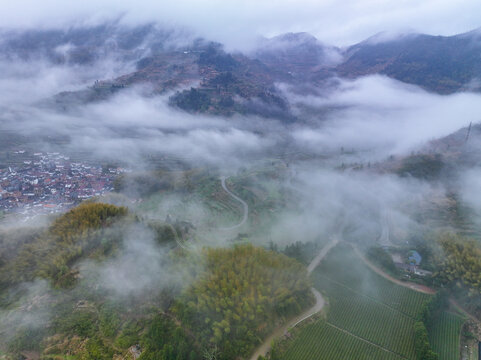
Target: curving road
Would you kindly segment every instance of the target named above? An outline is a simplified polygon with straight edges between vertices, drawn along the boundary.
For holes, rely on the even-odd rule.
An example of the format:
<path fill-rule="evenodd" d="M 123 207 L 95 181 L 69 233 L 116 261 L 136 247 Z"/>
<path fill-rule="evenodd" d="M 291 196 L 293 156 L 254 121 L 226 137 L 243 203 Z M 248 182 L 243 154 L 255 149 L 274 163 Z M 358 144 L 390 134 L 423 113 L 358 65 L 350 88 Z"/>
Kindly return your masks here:
<path fill-rule="evenodd" d="M 331 241 L 323 247 L 319 253 L 311 262 L 307 268 L 308 274 L 310 275 L 315 268 L 316 268 L 329 251 L 339 243 L 339 239 L 338 235 L 333 235 Z"/>
<path fill-rule="evenodd" d="M 310 288 L 316 300 L 315 305 L 302 314 L 292 319 L 285 324 L 279 327 L 267 338 L 264 341 L 256 350 L 250 358 L 252 360 L 257 360 L 260 355 L 265 356 L 270 351 L 272 340 L 282 336 L 291 328 L 296 326 L 317 313 L 322 310 L 325 304 L 325 300 L 319 292 L 314 288 Z M 307 268 L 309 276 L 313 271 L 332 248 L 338 244 L 339 240 L 339 236 L 333 236 L 332 240 L 322 248 L 318 255 L 313 259 Z"/>
<path fill-rule="evenodd" d="M 243 217 L 240 223 L 237 224 L 233 226 L 227 227 L 223 227 L 220 229 L 225 230 L 232 230 L 240 227 L 245 224 L 248 218 L 248 206 L 246 202 L 231 192 L 226 186 L 226 178 L 225 176 L 221 176 L 220 178 L 222 187 L 227 193 L 237 201 L 241 203 L 243 207 Z"/>
<path fill-rule="evenodd" d="M 388 274 L 383 270 L 378 267 L 369 260 L 355 244 L 350 244 L 359 258 L 373 271 L 390 281 L 396 284 L 410 289 L 416 291 L 431 295 L 436 293 L 436 290 L 424 285 L 399 280 Z"/>
<path fill-rule="evenodd" d="M 423 293 L 432 295 L 436 293 L 436 290 L 427 286 L 397 279 L 388 274 L 383 270 L 379 268 L 368 259 L 364 255 L 359 248 L 355 245 L 351 244 L 354 250 L 361 260 L 372 270 L 383 277 L 392 282 L 400 286 L 406 287 L 412 290 Z M 475 322 L 479 324 L 480 320 L 472 314 L 465 310 L 453 297 L 449 297 L 449 302 L 460 312 L 465 314 L 469 318 Z"/>
<path fill-rule="evenodd" d="M 275 329 L 273 333 L 267 338 L 264 341 L 256 350 L 254 354 L 249 358 L 252 360 L 257 360 L 260 355 L 265 356 L 269 352 L 271 348 L 271 344 L 273 340 L 282 336 L 291 328 L 294 327 L 303 321 L 309 318 L 320 311 L 325 306 L 325 301 L 320 293 L 316 289 L 312 288 L 311 289 L 316 299 L 316 304 L 311 308 L 304 313 L 292 319 L 287 323 Z"/>

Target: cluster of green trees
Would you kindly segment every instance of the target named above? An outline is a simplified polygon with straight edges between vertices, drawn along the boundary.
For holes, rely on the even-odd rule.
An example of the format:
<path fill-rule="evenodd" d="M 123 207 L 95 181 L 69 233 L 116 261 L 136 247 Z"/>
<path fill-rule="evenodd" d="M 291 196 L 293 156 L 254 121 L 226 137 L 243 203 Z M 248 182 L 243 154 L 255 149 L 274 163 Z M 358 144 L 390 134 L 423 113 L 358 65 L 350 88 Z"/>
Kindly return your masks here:
<path fill-rule="evenodd" d="M 470 288 L 479 292 L 481 289 L 481 249 L 478 244 L 471 240 L 452 234 L 444 234 L 441 238 L 439 242 L 444 252 L 444 256 L 441 262 L 439 277 L 447 283 L 453 283 L 459 281 Z"/>
<path fill-rule="evenodd" d="M 75 265 L 78 261 L 87 258 L 102 260 L 114 254 L 122 245 L 123 234 L 126 228 L 134 224 L 139 224 L 154 233 L 156 241 L 161 244 L 175 243 L 176 237 L 183 235 L 181 223 L 168 224 L 164 222 L 155 220 L 143 220 L 128 212 L 127 208 L 102 203 L 86 202 L 57 218 L 48 228 L 18 228 L 13 231 L 0 231 L 0 290 L 25 281 L 31 281 L 37 278 L 44 278 L 50 280 L 56 287 L 68 287 L 74 284 L 76 276 Z"/>
<path fill-rule="evenodd" d="M 114 218 L 115 218 L 127 215 L 127 208 L 108 204 L 91 202 L 86 202 L 72 209 L 54 221 L 49 230 L 50 234 L 58 239 L 59 242 L 68 243 L 74 242 L 78 236 L 85 236 L 94 230 L 104 227 L 110 224 Z"/>
<path fill-rule="evenodd" d="M 417 360 L 438 360 L 439 358 L 438 354 L 433 351 L 430 345 L 428 337 L 428 333 L 425 325 L 422 321 L 417 321 L 414 325 L 415 348 L 416 356 Z"/>
<path fill-rule="evenodd" d="M 175 324 L 173 320 L 163 313 L 155 316 L 146 332 L 142 336 L 141 340 L 142 354 L 138 360 L 193 360 L 200 359 L 198 347 L 194 340 L 193 336 L 188 336 L 183 328 Z"/>
<path fill-rule="evenodd" d="M 401 167 L 397 172 L 400 176 L 411 176 L 417 178 L 429 180 L 433 180 L 438 178 L 442 171 L 444 167 L 444 163 L 440 154 L 433 155 L 413 155 L 405 159 Z"/>
<path fill-rule="evenodd" d="M 434 319 L 439 316 L 446 307 L 448 302 L 448 298 L 445 291 L 441 290 L 434 296 L 424 303 L 423 307 L 414 326 L 415 344 L 415 351 L 418 360 L 439 360 L 439 355 L 434 352 L 430 344 L 428 335 L 431 330 Z"/>
<path fill-rule="evenodd" d="M 154 302 L 135 310 L 139 304 L 110 302 L 79 284 L 52 304 L 52 312 L 56 314 L 51 320 L 48 327 L 35 329 L 23 328 L 9 344 L 9 352 L 18 354 L 25 350 L 39 351 L 45 359 L 53 359 L 60 354 L 72 354 L 83 360 L 111 359 L 115 355 L 125 354 L 130 347 L 139 344 L 142 354 L 139 360 L 199 360 L 205 358 L 232 359 L 248 355 L 255 345 L 284 318 L 298 313 L 313 301 L 305 267 L 296 261 L 280 254 L 250 245 L 242 245 L 227 249 L 206 249 L 202 255 L 204 271 L 166 313 L 160 313 Z"/>
<path fill-rule="evenodd" d="M 431 330 L 435 318 L 436 318 L 441 314 L 443 310 L 445 310 L 448 304 L 448 296 L 445 290 L 439 290 L 436 294 L 425 303 L 424 304 L 420 314 L 418 320 L 423 322 L 428 330 L 429 331 Z"/>
<path fill-rule="evenodd" d="M 8 342 L 0 341 L 0 350 L 17 355 L 24 351 L 37 351 L 46 359 L 53 359 L 60 354 L 71 354 L 82 360 L 109 359 L 117 355 L 124 355 L 129 347 L 140 343 L 142 360 L 158 359 L 165 360 L 213 358 L 231 359 L 247 355 L 271 329 L 285 318 L 298 313 L 313 302 L 306 270 L 302 264 L 281 254 L 248 245 L 225 249 L 206 249 L 202 255 L 197 254 L 187 259 L 179 258 L 179 268 L 185 269 L 201 258 L 203 272 L 197 275 L 191 287 L 174 303 L 174 291 L 166 295 L 163 291 L 153 297 L 146 296 L 114 304 L 92 284 L 77 279 L 76 269 L 78 262 L 87 259 L 102 260 L 114 255 L 122 246 L 122 235 L 128 226 L 140 224 L 156 234 L 158 242 L 174 241 L 182 232 L 173 224 L 142 220 L 123 207 L 93 202 L 86 202 L 59 217 L 49 226 L 34 232 L 28 231 L 22 234 L 19 248 L 11 248 L 6 238 L 0 235 L 0 267 L 0 306 L 14 308 L 21 294 L 12 297 L 10 291 L 22 282 L 42 278 L 50 280 L 58 288 L 46 290 L 46 296 L 39 305 L 52 315 L 47 325 L 34 328 L 28 326 L 11 329 L 15 334 Z M 162 304 L 171 311 L 158 315 Z M 70 287 L 66 290 L 59 291 L 58 287 Z"/>
<path fill-rule="evenodd" d="M 186 90 L 177 93 L 172 97 L 171 101 L 175 103 L 179 107 L 187 111 L 198 112 L 203 112 L 207 111 L 209 107 L 212 104 L 211 99 L 204 91 L 191 88 L 190 90 Z"/>
<path fill-rule="evenodd" d="M 43 338 L 35 350 L 41 353 L 42 359 L 49 360 L 59 359 L 61 355 L 74 355 L 76 359 L 87 360 L 110 360 L 115 356 L 124 356 L 130 347 L 141 342 L 141 336 L 148 324 L 147 320 L 139 313 L 139 319 L 132 318 L 126 304 L 114 304 L 102 298 L 103 304 L 90 302 L 83 308 L 76 307 L 72 310 L 71 303 L 63 304 L 62 309 L 54 308 L 59 312 L 50 322 L 49 327 L 42 331 Z M 25 344 L 16 351 L 25 350 Z"/>
<path fill-rule="evenodd" d="M 398 275 L 398 270 L 395 265 L 390 254 L 385 250 L 381 247 L 377 246 L 372 246 L 374 247 L 369 248 L 367 252 L 367 257 L 373 262 L 389 272 L 394 275 Z"/>
<path fill-rule="evenodd" d="M 70 266 L 74 261 L 91 252 L 98 251 L 103 254 L 108 253 L 121 238 L 119 231 L 111 229 L 111 225 L 121 219 L 125 219 L 128 213 L 127 208 L 101 203 L 88 202 L 82 204 L 56 219 L 49 228 L 21 246 L 17 252 L 0 266 L 0 288 L 4 288 L 23 281 L 30 281 L 38 277 L 49 279 L 59 286 L 67 286 L 72 284 L 74 275 L 71 271 Z"/>
<path fill-rule="evenodd" d="M 205 249 L 205 271 L 174 307 L 175 312 L 180 320 L 194 332 L 203 348 L 218 347 L 220 354 L 218 359 L 231 359 L 248 354 L 274 326 L 284 318 L 298 313 L 313 301 L 310 291 L 310 285 L 305 267 L 295 260 L 280 254 L 250 245 L 240 245 L 233 248 L 223 249 Z"/>
<path fill-rule="evenodd" d="M 109 360 L 113 358 L 114 352 L 110 347 L 106 346 L 102 340 L 96 338 L 88 339 L 82 352 L 80 353 L 79 358 L 81 360 Z"/>
<path fill-rule="evenodd" d="M 102 261 L 116 254 L 123 246 L 123 232 L 132 225 L 152 232 L 159 244 L 175 243 L 175 236 L 182 236 L 182 228 L 176 224 L 169 224 L 159 221 L 140 219 L 125 208 L 102 203 L 86 202 L 57 218 L 50 226 L 34 230 L 25 228 L 15 232 L 8 231 L 0 232 L 0 313 L 4 309 L 14 309 L 23 303 L 28 288 L 19 283 L 40 278 L 48 279 L 57 289 L 38 290 L 42 301 L 35 302 L 32 312 L 42 318 L 43 314 L 50 314 L 48 323 L 38 322 L 46 326 L 35 326 L 10 319 L 11 327 L 1 326 L 0 334 L 8 330 L 8 339 L 0 337 L 0 350 L 16 356 L 25 351 L 37 351 L 46 359 L 55 359 L 60 354 L 74 354 L 78 359 L 87 360 L 112 359 L 113 354 L 124 354 L 130 346 L 141 343 L 142 334 L 150 334 L 144 331 L 153 315 L 171 305 L 174 295 L 181 290 L 174 288 L 154 289 L 141 297 L 113 303 L 106 294 L 89 279 L 84 281 L 77 277 L 77 262 L 87 259 Z M 175 337 L 163 341 L 171 343 L 175 351 L 166 350 L 166 356 L 160 357 L 161 350 L 146 346 L 146 359 L 189 359 L 183 351 L 177 358 L 180 349 L 187 347 L 178 342 L 173 343 Z M 30 298 L 26 298 L 27 304 L 31 305 Z M 189 342 L 189 354 L 193 350 Z M 147 357 L 150 352 L 154 353 L 153 357 Z M 178 265 L 184 270 L 188 266 Z M 69 287 L 63 290 L 59 287 Z"/>
<path fill-rule="evenodd" d="M 13 257 L 17 256 L 18 252 L 21 250 L 22 246 L 35 240 L 41 232 L 45 230 L 45 228 L 39 227 L 40 228 L 32 227 L 24 227 L 20 228 L 14 227 L 7 227 L 5 228 L 0 228 L 0 269 L 8 263 Z"/>
<path fill-rule="evenodd" d="M 319 248 L 319 244 L 312 242 L 304 242 L 298 241 L 294 243 L 286 246 L 283 252 L 286 255 L 292 258 L 296 259 L 306 265 L 310 263 L 314 257 L 318 252 Z M 273 249 L 275 249 L 273 243 Z"/>
<path fill-rule="evenodd" d="M 43 359 L 57 359 L 59 354 L 77 354 L 79 359 L 86 360 L 103 360 L 112 359 L 114 349 L 108 344 L 119 327 L 120 318 L 115 313 L 116 323 L 105 323 L 105 307 L 100 305 L 97 309 L 92 303 L 91 307 L 84 309 L 72 309 L 71 305 L 68 310 L 57 307 L 53 309 L 60 312 L 52 317 L 51 322 L 46 326 L 39 326 L 35 327 L 25 326 L 21 326 L 11 330 L 16 332 L 8 343 L 7 349 L 10 354 L 17 355 L 24 351 L 36 351 L 42 353 Z M 78 339 L 76 342 L 71 339 Z"/>

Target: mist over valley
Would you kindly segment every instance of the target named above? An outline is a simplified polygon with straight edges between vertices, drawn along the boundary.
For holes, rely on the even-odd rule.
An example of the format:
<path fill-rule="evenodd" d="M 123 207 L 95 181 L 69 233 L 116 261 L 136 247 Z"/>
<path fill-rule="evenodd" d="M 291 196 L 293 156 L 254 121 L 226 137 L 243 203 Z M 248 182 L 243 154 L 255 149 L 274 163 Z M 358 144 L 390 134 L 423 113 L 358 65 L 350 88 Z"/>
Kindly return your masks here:
<path fill-rule="evenodd" d="M 0 12 L 12 18 L 0 27 L 0 359 L 190 359 L 302 359 L 431 360 L 478 359 L 481 330 L 480 160 L 481 156 L 481 32 L 478 18 L 450 22 L 442 32 L 439 25 L 451 13 L 476 12 L 478 5 L 468 1 L 460 10 L 443 1 L 441 5 L 420 5 L 410 24 L 399 14 L 413 14 L 414 4 L 394 5 L 391 12 L 363 1 L 357 7 L 349 1 L 337 6 L 306 1 L 298 15 L 290 15 L 294 5 L 287 0 L 281 10 L 269 2 L 222 5 L 206 0 L 203 7 L 185 0 L 159 11 L 159 5 L 144 1 L 137 9 L 128 2 L 96 4 L 88 1 L 79 8 L 47 11 L 57 1 L 49 1 L 43 9 L 24 0 L 32 11 L 20 17 L 18 4 Z M 329 19 L 340 12 L 347 14 L 337 27 Z M 219 20 L 203 13 L 217 6 Z M 325 26 L 321 27 L 308 12 L 318 13 Z M 278 21 L 265 18 L 270 8 Z"/>

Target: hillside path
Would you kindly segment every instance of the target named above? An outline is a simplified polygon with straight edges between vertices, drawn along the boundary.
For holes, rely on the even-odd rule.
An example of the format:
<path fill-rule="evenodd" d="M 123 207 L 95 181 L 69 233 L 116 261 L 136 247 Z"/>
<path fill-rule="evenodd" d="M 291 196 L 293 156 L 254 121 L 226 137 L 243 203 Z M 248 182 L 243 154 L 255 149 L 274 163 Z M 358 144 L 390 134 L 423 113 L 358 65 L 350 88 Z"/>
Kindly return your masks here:
<path fill-rule="evenodd" d="M 275 329 L 256 350 L 249 360 L 256 360 L 260 355 L 265 356 L 270 350 L 272 341 L 276 338 L 283 336 L 290 328 L 294 327 L 322 310 L 325 304 L 325 300 L 319 292 L 314 288 L 310 288 L 316 300 L 315 305 L 302 314 L 293 318 L 285 324 Z M 339 237 L 334 236 L 331 241 L 322 248 L 319 253 L 311 262 L 307 268 L 307 271 L 309 276 L 327 254 L 339 241 Z"/>
<path fill-rule="evenodd" d="M 351 244 L 358 257 L 373 271 L 390 281 L 398 285 L 409 288 L 415 291 L 421 292 L 427 294 L 435 294 L 436 290 L 424 285 L 402 281 L 393 277 L 375 265 L 368 259 L 365 256 L 357 246 L 353 244 Z"/>
<path fill-rule="evenodd" d="M 398 285 L 412 289 L 412 290 L 432 295 L 436 293 L 436 290 L 427 286 L 408 282 L 402 281 L 395 278 L 388 274 L 368 260 L 356 245 L 351 244 L 356 253 L 365 263 L 372 270 L 390 281 L 395 283 Z M 481 321 L 480 320 L 462 307 L 454 298 L 450 297 L 449 301 L 453 307 L 455 307 L 458 311 L 462 313 L 470 319 L 477 323 Z"/>
<path fill-rule="evenodd" d="M 339 242 L 339 237 L 336 235 L 334 235 L 331 241 L 323 247 L 319 253 L 311 262 L 307 268 L 307 271 L 309 275 L 310 275 L 315 268 L 319 265 L 322 260 L 332 248 L 336 246 Z"/>
<path fill-rule="evenodd" d="M 243 217 L 240 223 L 237 224 L 233 226 L 220 228 L 223 230 L 232 230 L 240 227 L 245 224 L 248 218 L 248 206 L 246 202 L 237 196 L 228 189 L 225 182 L 226 181 L 226 177 L 221 175 L 220 179 L 222 188 L 232 197 L 237 201 L 241 203 L 243 208 Z"/>

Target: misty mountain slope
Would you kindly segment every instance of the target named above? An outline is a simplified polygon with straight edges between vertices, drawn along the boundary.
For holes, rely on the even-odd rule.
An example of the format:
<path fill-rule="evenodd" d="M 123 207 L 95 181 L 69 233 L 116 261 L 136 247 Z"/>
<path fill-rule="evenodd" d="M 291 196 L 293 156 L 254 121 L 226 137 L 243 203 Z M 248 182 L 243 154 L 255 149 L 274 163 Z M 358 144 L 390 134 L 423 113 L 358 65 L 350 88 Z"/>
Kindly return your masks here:
<path fill-rule="evenodd" d="M 226 51 L 221 44 L 197 38 L 181 30 L 167 29 L 151 24 L 134 27 L 122 26 L 114 22 L 92 27 L 81 27 L 64 30 L 50 30 L 3 33 L 0 43 L 4 58 L 11 60 L 17 58 L 29 61 L 39 57 L 65 66 L 92 65 L 107 60 L 130 66 L 105 75 L 83 90 L 60 93 L 53 101 L 62 109 L 73 105 L 106 100 L 112 95 L 126 88 L 140 85 L 147 89 L 145 96 L 177 91 L 170 99 L 170 105 L 189 112 L 229 116 L 237 113 L 259 115 L 264 117 L 294 120 L 288 99 L 275 85 L 285 82 L 304 93 L 309 87 L 330 92 L 333 84 L 327 80 L 337 77 L 355 78 L 373 74 L 382 74 L 403 82 L 417 85 L 431 91 L 443 94 L 469 90 L 480 90 L 479 81 L 481 74 L 481 36 L 479 31 L 448 37 L 413 34 L 390 39 L 381 34 L 350 47 L 343 53 L 335 47 L 324 45 L 308 33 L 289 33 L 263 40 L 254 51 L 244 53 Z"/>
<path fill-rule="evenodd" d="M 193 53 L 181 51 L 167 51 L 153 56 L 145 57 L 136 62 L 136 70 L 113 79 L 97 80 L 85 89 L 76 91 L 70 91 L 62 92 L 56 95 L 53 100 L 56 105 L 65 108 L 70 106 L 108 100 L 113 95 L 124 89 L 134 86 L 143 86 L 148 89 L 144 91 L 144 95 L 159 94 L 181 87 L 184 87 L 200 81 L 199 69 L 196 62 L 197 56 Z"/>
<path fill-rule="evenodd" d="M 478 166 L 481 164 L 480 160 L 481 156 L 481 148 L 480 144 L 481 136 L 481 124 L 477 123 L 463 128 L 443 138 L 431 141 L 426 147 L 428 151 L 442 153 L 445 158 L 454 165 L 461 166 L 467 168 Z"/>
<path fill-rule="evenodd" d="M 307 33 L 287 33 L 272 38 L 263 40 L 252 56 L 258 59 L 271 68 L 285 73 L 287 82 L 312 80 L 312 76 L 320 71 L 332 76 L 332 72 L 328 69 L 342 60 L 339 49 L 329 46 L 323 44 L 313 36 Z"/>
<path fill-rule="evenodd" d="M 481 124 L 475 124 L 460 129 L 449 135 L 428 142 L 415 153 L 390 160 L 382 164 L 382 168 L 395 172 L 402 176 L 409 176 L 426 179 L 433 181 L 442 181 L 446 183 L 452 182 L 457 176 L 459 171 L 479 167 L 480 165 L 481 149 L 480 145 L 481 135 Z"/>
<path fill-rule="evenodd" d="M 479 219 L 480 210 L 478 197 L 481 150 L 480 144 L 481 136 L 481 124 L 476 124 L 463 128 L 448 135 L 428 142 L 410 154 L 391 157 L 385 161 L 374 165 L 372 169 L 376 171 L 392 173 L 405 179 L 421 179 L 434 185 L 435 190 L 426 200 L 423 204 L 418 204 L 418 216 L 431 228 L 444 228 L 455 229 L 458 233 L 468 236 L 479 238 L 481 231 Z"/>
<path fill-rule="evenodd" d="M 448 94 L 465 90 L 480 90 L 478 81 L 481 76 L 481 33 L 478 29 L 469 33 L 448 37 L 417 34 L 406 35 L 390 40 L 383 40 L 381 35 L 375 36 L 348 48 L 345 54 L 346 60 L 336 68 L 340 76 L 352 78 L 373 74 L 384 74 L 395 79 L 420 86 L 428 90 L 443 94 Z"/>
<path fill-rule="evenodd" d="M 196 112 L 204 112 L 222 115 L 231 115 L 235 113 L 249 113 L 269 117 L 276 117 L 281 119 L 290 118 L 288 102 L 275 87 L 275 81 L 284 75 L 278 71 L 272 70 L 261 62 L 257 60 L 253 60 L 241 54 L 231 54 L 224 52 L 221 46 L 212 44 L 200 53 L 197 62 L 202 79 L 198 87 L 178 93 L 171 99 L 171 103 L 184 110 Z"/>
<path fill-rule="evenodd" d="M 77 65 L 92 64 L 96 61 L 103 60 L 107 57 L 113 57 L 122 61 L 128 61 L 137 60 L 144 56 L 158 53 L 170 48 L 178 47 L 181 42 L 180 38 L 188 39 L 188 35 L 184 34 L 182 36 L 176 30 L 160 27 L 150 23 L 136 26 L 130 26 L 120 25 L 118 21 L 113 21 L 94 26 L 74 26 L 64 29 L 28 30 L 5 30 L 0 32 L 0 50 L 3 58 L 9 59 L 36 60 L 43 58 L 56 64 Z"/>
<path fill-rule="evenodd" d="M 112 95 L 126 88 L 140 85 L 147 88 L 146 95 L 162 94 L 174 90 L 178 90 L 170 99 L 170 104 L 180 109 L 194 113 L 205 113 L 228 116 L 237 113 L 252 114 L 283 119 L 291 118 L 288 102 L 275 87 L 275 82 L 287 76 L 281 72 L 270 68 L 258 60 L 253 60 L 239 53 L 230 54 L 224 51 L 222 45 L 198 39 L 189 45 L 175 50 L 160 51 L 153 55 L 144 57 L 136 63 L 136 70 L 111 80 L 98 81 L 88 88 L 80 91 L 59 93 L 55 98 L 55 103 L 65 108 L 72 105 L 106 100 Z"/>
<path fill-rule="evenodd" d="M 321 360 L 451 360 L 468 356 L 481 340 L 481 129 L 481 30 L 463 33 L 480 26 L 481 0 L 452 2 L 380 1 L 196 1 L 108 0 L 60 1 L 4 0 L 0 10 L 0 239 L 0 360 Z M 466 314 L 480 329 L 463 324 Z M 399 29 L 414 29 L 415 33 L 401 34 Z"/>

